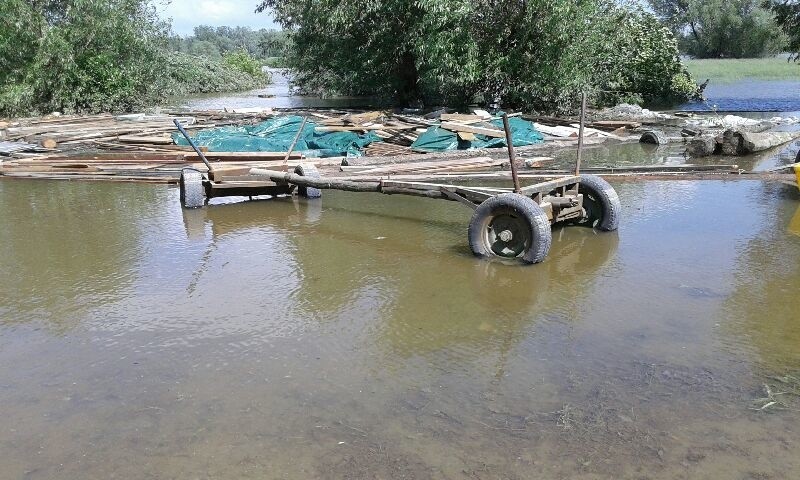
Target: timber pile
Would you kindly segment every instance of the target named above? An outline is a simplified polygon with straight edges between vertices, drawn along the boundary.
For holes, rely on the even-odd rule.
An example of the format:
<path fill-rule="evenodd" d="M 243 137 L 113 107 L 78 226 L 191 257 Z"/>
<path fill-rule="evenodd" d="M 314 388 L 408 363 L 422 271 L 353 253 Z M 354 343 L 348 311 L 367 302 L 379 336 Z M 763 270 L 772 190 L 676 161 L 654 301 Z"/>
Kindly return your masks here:
<path fill-rule="evenodd" d="M 189 166 L 205 171 L 205 167 L 190 147 L 175 145 L 171 137 L 176 131 L 173 121 L 177 118 L 190 132 L 208 128 L 253 124 L 274 116 L 289 113 L 256 109 L 238 109 L 230 111 L 167 112 L 159 114 L 140 114 L 116 116 L 107 114 L 85 116 L 57 115 L 0 122 L 0 171 L 0 175 L 13 177 L 158 182 L 176 182 L 182 168 Z M 363 150 L 365 157 L 350 158 L 306 159 L 320 167 L 359 166 L 347 171 L 357 176 L 367 172 L 374 175 L 423 174 L 460 174 L 464 172 L 497 171 L 508 165 L 505 148 L 427 153 L 414 151 L 411 146 L 424 131 L 435 125 L 455 133 L 464 141 L 474 140 L 477 134 L 501 139 L 505 132 L 489 122 L 493 117 L 481 109 L 469 114 L 438 112 L 424 117 L 383 111 L 298 110 L 290 113 L 304 116 L 315 123 L 319 132 L 342 131 L 361 133 L 372 132 L 383 140 L 367 145 Z M 275 169 L 292 168 L 304 157 L 297 153 L 290 155 L 287 163 L 282 162 L 287 152 L 233 152 L 207 154 L 211 162 L 224 162 L 225 166 Z M 536 127 L 544 132 L 546 143 L 517 149 L 524 155 L 527 150 L 574 148 L 579 131 L 574 120 L 549 117 L 537 117 Z M 619 129 L 636 128 L 634 122 L 605 122 L 586 128 L 586 146 L 611 139 L 624 139 Z M 541 167 L 546 162 L 531 160 L 530 166 Z"/>
<path fill-rule="evenodd" d="M 0 174 L 10 177 L 62 179 L 80 179 L 161 183 L 173 183 L 177 181 L 182 168 L 191 167 L 203 171 L 207 169 L 195 153 L 183 152 L 139 152 L 137 153 L 100 153 L 82 156 L 50 156 L 43 158 L 24 158 L 9 160 L 0 163 Z M 293 168 L 303 158 L 298 154 L 291 154 L 288 161 L 284 163 L 285 152 L 244 152 L 240 153 L 208 153 L 208 161 L 229 167 L 270 168 Z M 342 159 L 317 159 L 317 164 L 338 162 Z"/>
<path fill-rule="evenodd" d="M 105 114 L 86 116 L 51 116 L 0 123 L 0 139 L 13 142 L 25 142 L 38 145 L 47 150 L 64 152 L 86 150 L 121 150 L 130 152 L 143 151 L 166 151 L 187 150 L 187 148 L 174 145 L 170 135 L 176 131 L 172 120 L 177 119 L 188 129 L 210 128 L 256 121 L 263 117 L 255 114 L 238 114 L 222 112 L 194 112 L 193 114 L 173 115 L 166 114 L 150 115 L 137 114 L 116 116 Z"/>

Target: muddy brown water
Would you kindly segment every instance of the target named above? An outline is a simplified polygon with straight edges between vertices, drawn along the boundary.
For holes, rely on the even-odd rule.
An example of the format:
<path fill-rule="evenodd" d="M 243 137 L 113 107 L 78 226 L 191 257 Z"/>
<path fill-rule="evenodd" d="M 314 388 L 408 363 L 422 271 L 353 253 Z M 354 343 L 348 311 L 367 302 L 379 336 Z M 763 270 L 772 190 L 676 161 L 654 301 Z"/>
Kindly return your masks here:
<path fill-rule="evenodd" d="M 455 203 L 372 194 L 326 193 L 321 202 L 288 199 L 226 204 L 182 213 L 176 189 L 163 186 L 0 180 L 0 412 L 0 478 L 306 479 L 310 478 L 577 479 L 795 479 L 800 469 L 800 386 L 791 379 L 800 377 L 800 199 L 796 189 L 753 181 L 616 183 L 625 210 L 620 231 L 608 235 L 577 227 L 555 229 L 552 252 L 542 265 L 527 267 L 508 266 L 472 258 L 465 240 L 470 211 Z M 637 149 L 627 146 L 609 154 L 635 157 Z"/>

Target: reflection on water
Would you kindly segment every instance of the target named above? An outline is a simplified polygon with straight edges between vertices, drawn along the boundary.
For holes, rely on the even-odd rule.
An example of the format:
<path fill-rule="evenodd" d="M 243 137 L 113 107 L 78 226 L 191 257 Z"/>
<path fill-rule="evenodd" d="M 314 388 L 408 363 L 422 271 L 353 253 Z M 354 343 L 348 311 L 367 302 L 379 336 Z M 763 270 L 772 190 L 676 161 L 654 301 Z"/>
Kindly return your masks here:
<path fill-rule="evenodd" d="M 154 186 L 0 180 L 0 245 L 0 407 L 5 414 L 0 436 L 0 470 L 6 478 L 666 478 L 791 478 L 798 469 L 800 425 L 797 410 L 751 411 L 769 376 L 800 372 L 797 319 L 800 272 L 800 239 L 789 227 L 800 201 L 795 190 L 752 182 L 655 182 L 619 184 L 625 219 L 617 235 L 575 227 L 555 229 L 552 252 L 543 264 L 526 268 L 473 259 L 465 242 L 470 211 L 455 203 L 374 194 L 328 193 L 321 200 L 285 199 L 225 204 L 188 212 L 178 208 L 177 190 Z M 639 164 L 649 161 L 632 146 L 606 152 Z"/>

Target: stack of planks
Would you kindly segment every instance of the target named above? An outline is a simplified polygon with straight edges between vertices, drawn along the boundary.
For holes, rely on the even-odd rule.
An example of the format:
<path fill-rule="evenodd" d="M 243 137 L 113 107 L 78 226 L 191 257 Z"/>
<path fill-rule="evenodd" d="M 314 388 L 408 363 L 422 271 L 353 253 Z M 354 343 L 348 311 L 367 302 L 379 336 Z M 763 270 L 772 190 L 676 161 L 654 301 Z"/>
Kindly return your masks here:
<path fill-rule="evenodd" d="M 402 118 L 383 111 L 374 111 L 359 113 L 350 113 L 337 117 L 325 114 L 314 112 L 310 115 L 317 118 L 313 120 L 321 126 L 316 127 L 316 132 L 347 131 L 362 133 L 372 131 L 386 143 L 402 146 L 410 146 L 427 127 L 427 124 L 418 120 L 409 122 L 407 117 Z"/>
<path fill-rule="evenodd" d="M 78 156 L 63 156 L 55 155 L 39 158 L 26 158 L 7 160 L 0 164 L 0 174 L 10 177 L 59 179 L 76 179 L 163 183 L 175 183 L 183 167 L 191 167 L 205 171 L 206 167 L 195 153 L 138 152 L 136 153 L 101 153 Z M 206 158 L 213 163 L 218 163 L 222 166 L 260 168 L 293 168 L 303 156 L 297 154 L 290 154 L 288 162 L 284 163 L 286 152 L 239 152 L 235 153 L 207 153 Z M 314 159 L 315 164 L 339 164 L 342 159 Z"/>
<path fill-rule="evenodd" d="M 138 114 L 117 116 L 106 114 L 85 116 L 63 115 L 18 120 L 14 122 L 3 122 L 3 128 L 0 128 L 0 139 L 8 141 L 33 143 L 49 150 L 65 151 L 94 149 L 99 150 L 148 151 L 154 152 L 187 150 L 186 148 L 174 145 L 171 135 L 176 130 L 172 120 L 178 119 L 187 129 L 199 129 L 241 123 L 247 120 L 255 121 L 261 116 L 220 112 L 205 112 L 197 115 L 176 115 L 162 114 L 152 115 Z"/>

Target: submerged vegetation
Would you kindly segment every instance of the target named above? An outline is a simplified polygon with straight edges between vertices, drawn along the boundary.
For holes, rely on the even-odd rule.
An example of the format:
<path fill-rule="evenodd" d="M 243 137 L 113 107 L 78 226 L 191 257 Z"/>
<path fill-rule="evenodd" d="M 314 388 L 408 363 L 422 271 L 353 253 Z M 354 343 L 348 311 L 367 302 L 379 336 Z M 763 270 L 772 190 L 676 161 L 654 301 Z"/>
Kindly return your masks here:
<path fill-rule="evenodd" d="M 301 0 L 264 0 L 258 9 L 270 9 L 282 26 L 290 32 L 290 65 L 296 69 L 298 84 L 307 91 L 392 97 L 401 105 L 421 101 L 427 104 L 463 104 L 476 100 L 491 102 L 498 98 L 503 105 L 558 111 L 574 109 L 581 90 L 588 90 L 595 101 L 685 99 L 695 94 L 698 89 L 680 63 L 676 41 L 671 32 L 649 13 L 623 6 L 612 0 L 534 0 L 527 2 L 495 2 L 487 0 L 445 0 L 359 2 L 355 0 L 308 2 Z"/>
<path fill-rule="evenodd" d="M 26 0 L 4 0 L 0 6 L 0 115 L 15 115 L 55 111 L 68 112 L 129 111 L 155 104 L 173 94 L 238 90 L 257 87 L 266 83 L 267 79 L 248 57 L 246 52 L 236 52 L 222 61 L 172 52 L 168 49 L 169 24 L 159 20 L 149 0 L 83 0 L 30 2 Z"/>

